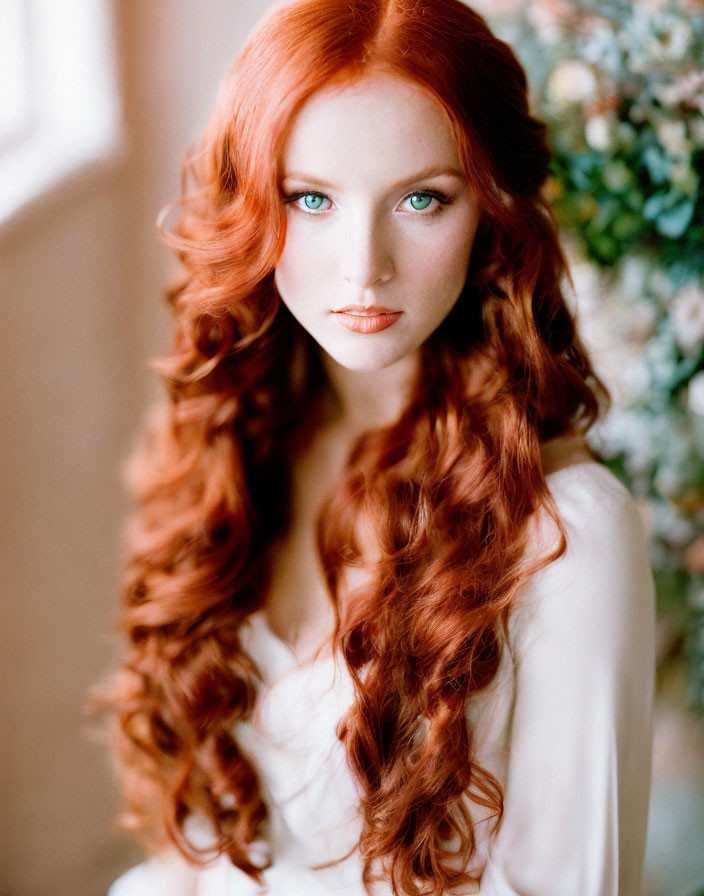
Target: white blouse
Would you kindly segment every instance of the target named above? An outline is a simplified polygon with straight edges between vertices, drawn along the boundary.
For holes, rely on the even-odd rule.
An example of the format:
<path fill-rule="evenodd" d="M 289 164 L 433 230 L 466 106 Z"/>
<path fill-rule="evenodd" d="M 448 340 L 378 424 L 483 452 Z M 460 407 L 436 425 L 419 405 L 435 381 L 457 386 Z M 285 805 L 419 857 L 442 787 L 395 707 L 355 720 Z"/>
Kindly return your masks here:
<path fill-rule="evenodd" d="M 498 833 L 491 837 L 481 809 L 472 806 L 478 848 L 470 868 L 475 882 L 456 892 L 488 896 L 636 896 L 640 893 L 650 781 L 652 703 L 654 680 L 654 590 L 642 526 L 634 501 L 610 471 L 573 448 L 546 477 L 568 537 L 567 553 L 532 577 L 523 588 L 510 621 L 508 642 L 496 677 L 466 708 L 473 725 L 475 759 L 497 777 L 505 791 L 504 818 Z M 236 737 L 258 769 L 270 815 L 269 844 L 272 861 L 261 888 L 223 856 L 200 870 L 189 867 L 176 853 L 147 860 L 118 878 L 108 896 L 365 896 L 358 854 L 328 869 L 312 870 L 312 866 L 344 856 L 356 843 L 361 829 L 356 784 L 335 730 L 354 694 L 343 659 L 328 652 L 303 665 L 257 612 L 246 623 L 245 643 L 265 677 L 253 719 L 236 727 Z M 556 542 L 556 530 L 547 515 L 537 516 L 530 538 L 540 552 Z M 375 885 L 374 896 L 390 896 L 389 885 Z"/>

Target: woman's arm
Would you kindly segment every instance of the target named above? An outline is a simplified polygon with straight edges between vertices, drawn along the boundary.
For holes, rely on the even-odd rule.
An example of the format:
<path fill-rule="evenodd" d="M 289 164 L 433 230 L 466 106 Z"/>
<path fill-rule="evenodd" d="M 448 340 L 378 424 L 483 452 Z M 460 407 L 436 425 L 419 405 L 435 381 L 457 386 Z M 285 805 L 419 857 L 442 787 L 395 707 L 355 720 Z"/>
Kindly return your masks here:
<path fill-rule="evenodd" d="M 650 780 L 651 742 L 651 713 L 654 679 L 654 590 L 641 523 L 633 500 L 608 470 L 590 462 L 556 472 L 548 480 L 566 529 L 568 553 L 529 580 L 512 621 L 516 688 L 505 796 L 505 815 L 480 881 L 480 896 L 638 896 L 640 891 Z"/>

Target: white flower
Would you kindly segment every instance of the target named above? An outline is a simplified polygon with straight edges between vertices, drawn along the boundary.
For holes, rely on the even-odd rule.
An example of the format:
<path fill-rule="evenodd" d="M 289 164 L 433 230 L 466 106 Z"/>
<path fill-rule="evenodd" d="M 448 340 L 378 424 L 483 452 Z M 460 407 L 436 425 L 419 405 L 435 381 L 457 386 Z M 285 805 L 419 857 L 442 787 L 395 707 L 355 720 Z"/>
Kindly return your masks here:
<path fill-rule="evenodd" d="M 692 377 L 688 385 L 687 392 L 687 405 L 688 409 L 691 413 L 704 418 L 704 371 L 701 371 Z"/>
<path fill-rule="evenodd" d="M 676 295 L 670 307 L 671 317 L 676 339 L 680 348 L 685 355 L 696 355 L 704 342 L 704 291 L 698 283 L 690 283 Z"/>
<path fill-rule="evenodd" d="M 636 477 L 650 472 L 656 461 L 656 456 L 653 435 L 650 422 L 647 416 L 633 409 L 619 410 L 615 408 L 595 427 L 597 437 L 607 456 L 613 456 L 621 452 L 625 453 L 625 464 L 630 475 Z"/>
<path fill-rule="evenodd" d="M 681 487 L 681 481 L 674 469 L 667 467 L 660 467 L 654 478 L 653 484 L 657 492 L 664 497 L 672 499 L 676 496 Z"/>
<path fill-rule="evenodd" d="M 662 63 L 670 60 L 679 61 L 686 57 L 690 50 L 694 35 L 692 27 L 686 19 L 669 13 L 660 14 L 646 10 L 641 6 L 635 6 L 629 28 L 619 32 L 619 42 L 628 55 L 628 66 L 632 72 L 648 73 L 654 63 Z"/>
<path fill-rule="evenodd" d="M 704 87 L 704 71 L 693 69 L 679 75 L 675 82 L 654 87 L 655 96 L 663 105 L 672 107 L 682 103 L 696 105 Z"/>
<path fill-rule="evenodd" d="M 621 263 L 619 272 L 620 276 L 619 291 L 627 299 L 636 301 L 643 298 L 645 291 L 645 287 L 650 271 L 650 266 L 646 260 L 640 255 L 630 255 Z"/>
<path fill-rule="evenodd" d="M 675 342 L 668 328 L 664 326 L 659 333 L 646 344 L 644 351 L 644 356 L 649 372 L 652 387 L 659 389 L 670 389 L 677 372 L 677 354 Z"/>
<path fill-rule="evenodd" d="M 603 285 L 600 279 L 598 270 L 595 265 L 575 255 L 569 258 L 569 270 L 574 286 L 574 293 L 569 285 L 565 283 L 566 298 L 574 312 L 578 307 L 581 313 L 592 313 L 601 303 L 603 292 Z"/>
<path fill-rule="evenodd" d="M 563 60 L 555 67 L 550 76 L 547 87 L 549 95 L 553 101 L 559 104 L 567 104 L 592 98 L 597 93 L 597 83 L 595 75 L 590 66 L 580 60 Z"/>
<path fill-rule="evenodd" d="M 619 435 L 613 422 L 614 418 L 613 410 L 607 417 L 600 420 L 590 429 L 587 436 L 590 447 L 599 453 L 604 457 L 609 458 L 616 456 L 621 452 L 621 447 Z"/>
<path fill-rule="evenodd" d="M 655 505 L 655 532 L 666 541 L 672 544 L 682 546 L 687 545 L 692 539 L 696 533 L 693 524 L 688 520 L 682 517 L 675 506 L 670 501 L 666 500 Z"/>
<path fill-rule="evenodd" d="M 661 120 L 655 124 L 655 128 L 659 142 L 670 155 L 677 156 L 685 155 L 693 151 L 693 146 L 692 141 L 688 138 L 685 123 L 680 120 Z"/>
<path fill-rule="evenodd" d="M 606 73 L 618 81 L 622 75 L 622 68 L 621 51 L 618 45 L 613 24 L 606 19 L 600 16 L 592 18 L 590 14 L 589 19 L 590 23 L 585 33 L 581 35 L 580 57 L 584 60 L 597 66 L 602 75 Z"/>
<path fill-rule="evenodd" d="M 628 358 L 628 361 L 620 371 L 620 385 L 621 393 L 618 397 L 620 405 L 627 405 L 637 400 L 646 394 L 650 384 L 650 375 L 642 356 L 637 359 L 632 357 Z"/>
<path fill-rule="evenodd" d="M 693 32 L 691 24 L 683 18 L 676 18 L 671 23 L 665 32 L 665 36 L 661 42 L 663 49 L 663 54 L 666 58 L 678 61 L 686 57 L 691 45 L 693 37 Z"/>
<path fill-rule="evenodd" d="M 585 136 L 588 143 L 592 148 L 601 151 L 605 151 L 609 148 L 611 141 L 611 123 L 610 119 L 603 115 L 595 115 L 588 119 L 585 129 Z"/>
<path fill-rule="evenodd" d="M 653 93 L 661 104 L 667 107 L 672 107 L 677 105 L 680 101 L 680 92 L 677 86 L 672 84 L 667 84 L 653 87 Z"/>

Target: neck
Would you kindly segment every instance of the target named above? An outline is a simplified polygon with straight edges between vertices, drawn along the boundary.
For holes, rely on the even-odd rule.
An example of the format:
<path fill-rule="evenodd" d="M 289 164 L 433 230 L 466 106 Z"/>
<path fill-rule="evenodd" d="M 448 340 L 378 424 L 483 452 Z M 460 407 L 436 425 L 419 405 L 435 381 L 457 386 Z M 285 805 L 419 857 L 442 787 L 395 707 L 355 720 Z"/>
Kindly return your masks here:
<path fill-rule="evenodd" d="M 328 355 L 323 352 L 323 363 L 331 389 L 332 403 L 331 415 L 339 426 L 356 431 L 389 425 L 397 421 L 409 402 L 414 378 L 419 361 L 417 353 L 407 356 L 387 367 L 379 370 L 365 371 L 351 370 L 342 366 Z"/>

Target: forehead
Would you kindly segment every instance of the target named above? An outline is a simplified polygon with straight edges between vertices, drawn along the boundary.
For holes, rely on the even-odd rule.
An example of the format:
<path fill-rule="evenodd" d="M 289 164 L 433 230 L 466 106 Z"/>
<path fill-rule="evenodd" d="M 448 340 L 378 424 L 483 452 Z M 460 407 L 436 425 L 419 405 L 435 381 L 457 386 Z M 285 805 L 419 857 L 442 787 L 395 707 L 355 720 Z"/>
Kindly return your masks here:
<path fill-rule="evenodd" d="M 283 177 L 299 171 L 333 182 L 354 185 L 362 179 L 366 186 L 395 182 L 418 171 L 438 167 L 462 169 L 450 121 L 445 111 L 434 98 L 412 81 L 384 73 L 370 73 L 359 80 L 321 90 L 310 97 L 294 117 L 282 154 Z"/>

